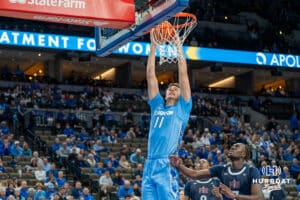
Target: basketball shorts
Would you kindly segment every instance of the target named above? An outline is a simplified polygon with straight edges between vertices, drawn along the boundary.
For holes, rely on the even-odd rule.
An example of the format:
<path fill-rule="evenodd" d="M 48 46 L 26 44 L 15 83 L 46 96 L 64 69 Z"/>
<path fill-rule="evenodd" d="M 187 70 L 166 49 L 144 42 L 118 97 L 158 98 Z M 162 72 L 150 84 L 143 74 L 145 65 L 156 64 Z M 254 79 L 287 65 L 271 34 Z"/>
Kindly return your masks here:
<path fill-rule="evenodd" d="M 148 159 L 145 163 L 143 174 L 142 189 L 142 200 L 179 200 L 179 176 L 178 172 L 170 163 L 168 158 L 160 158 L 158 159 Z"/>

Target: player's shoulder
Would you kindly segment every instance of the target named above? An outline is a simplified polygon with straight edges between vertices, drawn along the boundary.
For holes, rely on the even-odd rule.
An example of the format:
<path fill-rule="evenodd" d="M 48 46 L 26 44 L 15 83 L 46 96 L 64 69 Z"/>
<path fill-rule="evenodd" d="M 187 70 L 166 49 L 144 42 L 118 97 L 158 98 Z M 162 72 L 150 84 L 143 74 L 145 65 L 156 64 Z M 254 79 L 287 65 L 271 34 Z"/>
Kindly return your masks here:
<path fill-rule="evenodd" d="M 186 185 L 190 185 L 197 184 L 197 180 L 191 180 L 187 181 Z"/>
<path fill-rule="evenodd" d="M 148 104 L 151 106 L 153 106 L 159 104 L 164 104 L 164 100 L 160 93 L 157 93 L 154 97 L 148 100 Z"/>
<path fill-rule="evenodd" d="M 211 181 L 213 184 L 214 185 L 218 187 L 220 186 L 221 181 L 218 177 L 214 177 L 210 179 L 212 180 Z"/>
<path fill-rule="evenodd" d="M 185 100 L 183 96 L 179 96 L 178 101 L 180 103 L 185 105 L 188 104 L 192 104 L 192 98 L 190 97 L 188 101 Z"/>

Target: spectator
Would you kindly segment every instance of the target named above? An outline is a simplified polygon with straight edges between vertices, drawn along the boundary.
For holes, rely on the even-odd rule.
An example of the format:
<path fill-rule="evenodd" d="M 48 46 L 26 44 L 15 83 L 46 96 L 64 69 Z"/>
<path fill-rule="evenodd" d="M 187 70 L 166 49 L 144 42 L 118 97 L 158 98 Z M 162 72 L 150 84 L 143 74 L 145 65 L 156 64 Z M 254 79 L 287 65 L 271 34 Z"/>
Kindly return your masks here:
<path fill-rule="evenodd" d="M 46 172 L 50 170 L 51 169 L 51 165 L 48 161 L 48 159 L 49 158 L 45 157 L 43 159 L 42 165 L 42 169 Z"/>
<path fill-rule="evenodd" d="M 74 135 L 74 131 L 73 128 L 71 128 L 69 123 L 66 123 L 66 126 L 64 130 L 63 129 L 63 134 L 67 136 L 68 137 L 72 137 Z"/>
<path fill-rule="evenodd" d="M 210 145 L 210 140 L 211 136 L 209 132 L 209 129 L 207 128 L 205 128 L 203 133 L 200 139 L 200 140 L 202 143 L 202 145 Z"/>
<path fill-rule="evenodd" d="M 63 186 L 67 181 L 65 177 L 64 179 L 64 175 L 63 171 L 59 171 L 58 174 L 58 178 L 56 178 L 56 181 L 59 188 L 63 187 Z"/>
<path fill-rule="evenodd" d="M 83 167 L 89 167 L 88 162 L 87 164 L 86 160 L 84 160 L 82 155 L 80 154 L 77 155 L 77 160 L 75 162 L 75 166 L 79 169 Z"/>
<path fill-rule="evenodd" d="M 105 160 L 104 159 L 104 164 L 107 168 L 108 162 L 112 162 L 111 163 L 114 168 L 117 168 L 119 165 L 119 160 L 114 157 L 116 156 L 112 153 L 111 152 Z"/>
<path fill-rule="evenodd" d="M 56 191 L 55 186 L 53 183 L 51 183 L 47 185 L 47 188 L 45 192 L 45 198 L 48 199 L 52 199 L 55 193 L 57 193 L 57 189 Z"/>
<path fill-rule="evenodd" d="M 20 148 L 20 143 L 19 141 L 15 141 L 14 144 L 11 149 L 11 153 L 10 154 L 15 157 L 21 156 L 23 154 L 23 150 L 21 146 Z"/>
<path fill-rule="evenodd" d="M 0 160 L 0 174 L 2 174 L 6 172 L 6 170 L 3 164 L 3 162 L 1 158 Z"/>
<path fill-rule="evenodd" d="M 112 187 L 113 189 L 113 182 L 111 177 L 110 174 L 109 170 L 105 170 L 105 173 L 100 177 L 99 182 L 99 183 L 101 190 L 102 191 L 106 194 Z"/>
<path fill-rule="evenodd" d="M 192 129 L 188 129 L 186 136 L 185 135 L 183 139 L 185 144 L 189 143 L 193 143 L 194 141 L 193 130 Z"/>
<path fill-rule="evenodd" d="M 88 154 L 87 159 L 86 158 L 87 164 L 90 166 L 88 167 L 94 168 L 96 165 L 97 164 L 95 159 L 94 158 L 93 154 L 89 153 L 91 154 Z"/>
<path fill-rule="evenodd" d="M 36 200 L 34 199 L 35 197 L 35 191 L 33 187 L 30 187 L 28 190 L 28 195 L 27 199 Z"/>
<path fill-rule="evenodd" d="M 116 187 L 123 185 L 124 185 L 124 177 L 120 175 L 121 174 L 117 171 L 115 171 L 113 177 L 112 178 L 113 182 Z"/>
<path fill-rule="evenodd" d="M 8 126 L 6 121 L 2 121 L 0 125 L 0 135 L 7 135 L 11 134 L 10 128 Z"/>
<path fill-rule="evenodd" d="M 52 150 L 52 152 L 57 152 L 57 150 L 61 147 L 61 143 L 58 137 L 56 138 L 55 139 L 55 140 L 51 148 Z"/>
<path fill-rule="evenodd" d="M 136 138 L 136 134 L 134 130 L 134 127 L 130 127 L 126 134 L 126 139 L 132 139 Z"/>
<path fill-rule="evenodd" d="M 83 192 L 80 197 L 81 198 L 83 198 L 83 200 L 94 200 L 94 198 L 90 193 L 89 189 L 86 187 L 84 187 Z"/>
<path fill-rule="evenodd" d="M 285 166 L 284 165 L 283 170 L 280 175 L 280 178 L 284 179 L 288 179 L 292 178 L 291 175 L 287 166 Z"/>
<path fill-rule="evenodd" d="M 58 191 L 55 195 L 59 195 L 58 196 L 60 200 L 62 199 L 66 199 L 65 190 L 65 188 L 64 187 L 60 187 Z"/>
<path fill-rule="evenodd" d="M 114 114 L 110 111 L 112 110 L 108 109 L 107 109 L 105 114 L 104 115 L 105 126 L 109 128 L 112 128 L 118 125 L 117 119 L 116 121 Z"/>
<path fill-rule="evenodd" d="M 122 155 L 120 158 L 119 164 L 122 168 L 127 169 L 131 169 L 131 166 L 128 160 L 127 160 L 125 155 Z"/>
<path fill-rule="evenodd" d="M 101 140 L 99 138 L 93 146 L 93 148 L 97 153 L 102 152 L 107 152 L 107 148 L 104 146 L 103 145 Z"/>
<path fill-rule="evenodd" d="M 7 189 L 6 187 L 6 196 L 10 196 L 11 195 L 15 196 L 15 184 L 14 186 L 13 182 L 10 182 L 8 185 Z"/>
<path fill-rule="evenodd" d="M 0 190 L 0 199 L 5 200 L 6 198 L 6 191 L 5 187 L 1 187 Z"/>
<path fill-rule="evenodd" d="M 136 169 L 134 169 L 132 178 L 135 178 L 138 174 L 141 178 L 143 175 L 143 164 L 137 164 L 137 165 Z"/>
<path fill-rule="evenodd" d="M 297 113 L 295 112 L 291 118 L 290 121 L 290 126 L 293 131 L 298 130 L 299 130 L 299 123 L 298 125 L 299 121 L 297 117 Z"/>
<path fill-rule="evenodd" d="M 115 172 L 115 167 L 112 166 L 112 162 L 110 161 L 107 162 L 106 170 L 109 170 L 111 175 L 112 174 Z"/>
<path fill-rule="evenodd" d="M 142 186 L 142 179 L 140 175 L 136 175 L 134 182 L 135 185 L 136 183 L 139 187 L 140 189 Z"/>
<path fill-rule="evenodd" d="M 90 140 L 90 136 L 88 132 L 87 132 L 85 128 L 82 128 L 80 134 L 79 132 L 78 138 L 79 138 L 81 142 L 85 143 Z"/>
<path fill-rule="evenodd" d="M 33 154 L 33 156 L 30 162 L 32 163 L 33 160 L 36 160 L 37 164 L 40 165 L 38 164 L 42 165 L 43 161 L 42 160 L 39 156 L 39 153 L 36 151 L 34 151 Z"/>
<path fill-rule="evenodd" d="M 123 144 L 122 146 L 121 153 L 121 157 L 123 154 L 126 158 L 127 159 L 131 157 L 129 156 L 133 153 L 131 151 L 126 144 Z"/>
<path fill-rule="evenodd" d="M 82 189 L 82 185 L 80 181 L 76 181 L 75 186 L 72 191 L 72 195 L 74 198 L 75 199 L 79 199 L 79 198 L 82 194 L 83 190 Z"/>
<path fill-rule="evenodd" d="M 125 196 L 129 196 L 133 197 L 134 196 L 134 192 L 132 186 L 131 186 L 129 181 L 127 179 L 124 183 L 124 185 L 119 187 L 117 194 L 118 193 L 117 195 L 119 199 L 125 198 Z"/>
<path fill-rule="evenodd" d="M 131 154 L 130 157 L 130 162 L 134 164 L 144 163 L 144 158 L 141 153 L 141 149 L 137 148 L 135 152 L 136 153 Z"/>
<path fill-rule="evenodd" d="M 97 163 L 97 168 L 96 166 L 93 170 L 93 172 L 99 175 L 100 176 L 104 173 L 106 169 L 103 167 L 103 163 L 102 162 L 98 162 L 100 163 Z"/>
<path fill-rule="evenodd" d="M 27 199 L 29 194 L 29 191 L 27 185 L 27 181 L 24 180 L 21 182 L 20 193 L 21 198 Z"/>
<path fill-rule="evenodd" d="M 51 169 L 46 172 L 47 177 L 49 173 L 54 174 L 52 175 L 56 178 L 58 178 L 58 170 L 56 168 L 56 164 L 54 163 L 52 163 L 50 168 Z"/>
<path fill-rule="evenodd" d="M 300 172 L 300 166 L 299 161 L 295 158 L 294 158 L 290 167 L 290 173 L 292 174 L 293 178 L 294 178 L 296 179 Z"/>
<path fill-rule="evenodd" d="M 25 141 L 23 144 L 23 151 L 22 155 L 25 156 L 32 156 L 32 152 L 27 143 Z"/>
<path fill-rule="evenodd" d="M 46 179 L 46 172 L 42 169 L 42 165 L 40 164 L 37 165 L 37 169 L 34 173 L 35 177 L 38 181 L 44 182 Z"/>
<path fill-rule="evenodd" d="M 38 182 L 36 185 L 36 188 L 34 192 L 34 198 L 32 199 L 37 200 L 41 200 L 45 198 L 46 197 L 46 193 L 45 192 L 42 188 L 42 186 L 43 188 L 42 183 Z"/>
<path fill-rule="evenodd" d="M 56 152 L 59 157 L 59 161 L 60 167 L 66 166 L 67 162 L 67 158 L 68 158 L 70 151 L 69 153 L 69 149 L 66 142 L 64 142 L 61 147 L 56 151 L 58 152 Z"/>
<path fill-rule="evenodd" d="M 56 179 L 52 173 L 49 173 L 45 175 L 47 176 L 47 177 L 44 183 L 45 186 L 49 186 L 47 185 L 52 184 L 56 186 L 57 186 L 57 184 Z"/>
<path fill-rule="evenodd" d="M 26 165 L 25 167 L 27 172 L 33 172 L 37 170 L 37 168 L 38 164 L 36 159 L 33 159 L 30 164 L 31 165 Z"/>
<path fill-rule="evenodd" d="M 114 129 L 111 129 L 107 138 L 108 143 L 111 143 L 116 144 L 117 143 L 117 139 L 116 132 Z"/>

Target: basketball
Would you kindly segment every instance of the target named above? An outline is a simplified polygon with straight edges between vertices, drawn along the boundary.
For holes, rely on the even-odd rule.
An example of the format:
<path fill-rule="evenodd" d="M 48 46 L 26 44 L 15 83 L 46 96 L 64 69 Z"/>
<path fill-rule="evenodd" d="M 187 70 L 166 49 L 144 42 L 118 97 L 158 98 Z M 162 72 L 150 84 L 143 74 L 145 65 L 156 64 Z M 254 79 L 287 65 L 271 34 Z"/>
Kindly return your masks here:
<path fill-rule="evenodd" d="M 156 40 L 157 42 L 162 44 L 167 42 L 168 41 L 172 40 L 172 39 L 175 35 L 175 30 L 173 26 L 172 26 L 170 22 L 166 21 L 165 21 L 153 29 L 152 33 L 154 38 L 156 38 Z"/>

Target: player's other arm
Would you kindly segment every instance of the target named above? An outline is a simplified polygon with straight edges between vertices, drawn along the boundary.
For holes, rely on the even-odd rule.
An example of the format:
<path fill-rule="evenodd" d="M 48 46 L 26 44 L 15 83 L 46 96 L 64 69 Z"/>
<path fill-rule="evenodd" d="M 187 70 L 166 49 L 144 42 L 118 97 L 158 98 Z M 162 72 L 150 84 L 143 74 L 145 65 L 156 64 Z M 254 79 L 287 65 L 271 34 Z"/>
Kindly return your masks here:
<path fill-rule="evenodd" d="M 199 170 L 193 170 L 186 167 L 182 164 L 181 160 L 178 156 L 172 155 L 170 157 L 170 161 L 173 166 L 177 168 L 180 172 L 186 176 L 191 178 L 194 179 L 199 179 L 206 178 L 210 177 L 210 173 L 209 169 Z"/>
<path fill-rule="evenodd" d="M 221 189 L 221 193 L 225 195 L 226 197 L 238 200 L 264 200 L 264 199 L 261 188 L 259 184 L 252 184 L 251 187 L 251 195 L 242 195 L 233 193 L 233 192 L 230 188 L 223 184 L 222 183 L 220 187 Z"/>
<path fill-rule="evenodd" d="M 186 59 L 185 59 L 183 50 L 181 44 L 179 48 L 178 46 L 178 54 L 181 55 L 178 60 L 178 73 L 181 96 L 185 99 L 184 100 L 187 102 L 190 100 L 191 96 L 191 92 L 189 80 L 188 76 L 188 72 Z M 179 38 L 177 38 L 178 41 L 176 42 L 180 43 Z"/>
<path fill-rule="evenodd" d="M 236 198 L 238 200 L 264 200 L 263 194 L 261 188 L 259 184 L 251 184 L 251 195 L 237 195 Z"/>
<path fill-rule="evenodd" d="M 148 96 L 149 100 L 150 100 L 156 96 L 159 92 L 159 90 L 157 78 L 155 72 L 155 54 L 156 46 L 154 42 L 153 41 L 153 37 L 150 32 L 151 42 L 151 46 L 150 53 L 148 57 L 147 67 L 146 74 L 147 81 L 148 87 Z"/>

